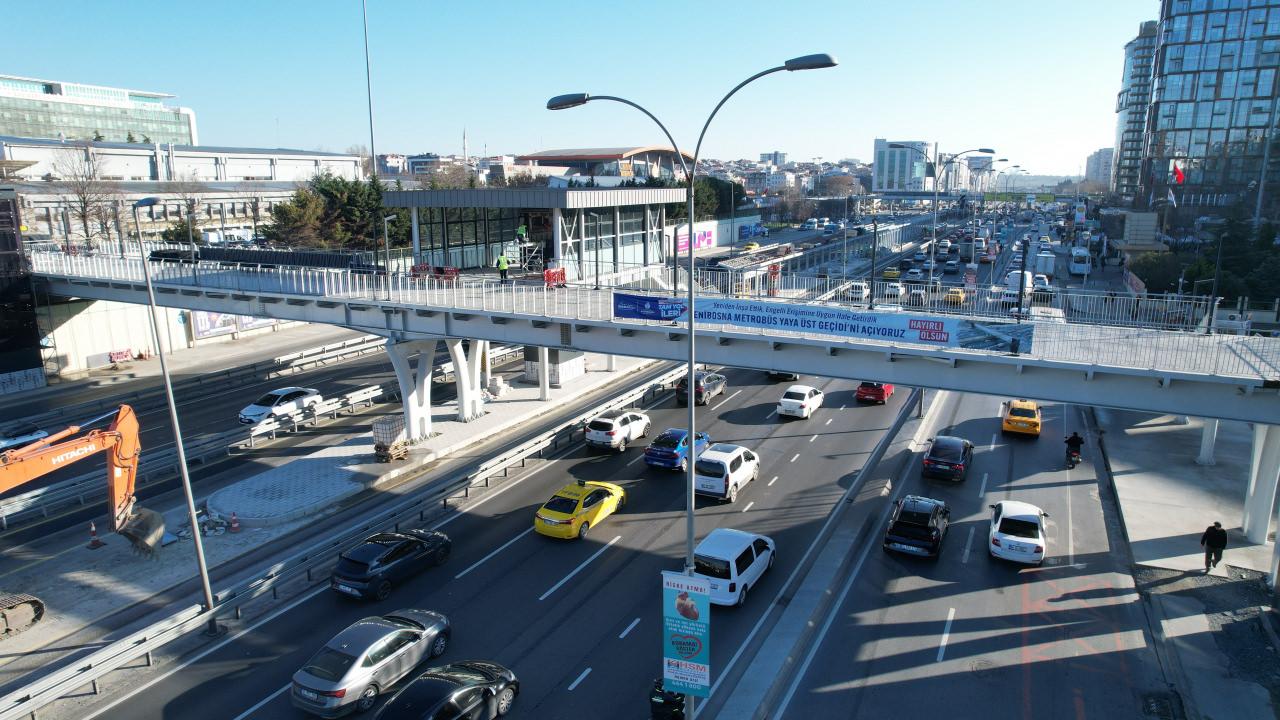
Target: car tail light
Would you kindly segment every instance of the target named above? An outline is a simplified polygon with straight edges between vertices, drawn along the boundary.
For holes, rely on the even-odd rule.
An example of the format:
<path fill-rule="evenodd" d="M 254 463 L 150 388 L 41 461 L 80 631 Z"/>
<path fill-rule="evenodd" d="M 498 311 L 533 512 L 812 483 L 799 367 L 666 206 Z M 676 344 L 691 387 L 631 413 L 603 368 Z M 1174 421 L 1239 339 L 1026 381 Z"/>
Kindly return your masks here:
<path fill-rule="evenodd" d="M 998 538 L 993 537 L 991 540 L 991 544 L 994 546 L 998 547 L 1002 546 Z"/>
<path fill-rule="evenodd" d="M 731 582 L 728 586 L 728 592 L 731 593 L 735 592 L 736 588 L 736 583 Z"/>
<path fill-rule="evenodd" d="M 613 437 L 616 435 L 616 431 L 610 430 L 612 431 L 609 431 L 605 432 L 605 436 L 609 437 Z"/>
<path fill-rule="evenodd" d="M 1038 554 L 1043 553 L 1043 546 L 1039 545 L 1037 545 L 1034 550 L 1034 553 Z"/>
<path fill-rule="evenodd" d="M 957 471 L 963 472 L 964 468 L 964 464 L 955 464 L 951 467 Z"/>
<path fill-rule="evenodd" d="M 346 689 L 342 688 L 335 691 L 322 691 L 316 690 L 315 692 L 319 695 L 324 697 L 343 698 L 346 693 Z"/>

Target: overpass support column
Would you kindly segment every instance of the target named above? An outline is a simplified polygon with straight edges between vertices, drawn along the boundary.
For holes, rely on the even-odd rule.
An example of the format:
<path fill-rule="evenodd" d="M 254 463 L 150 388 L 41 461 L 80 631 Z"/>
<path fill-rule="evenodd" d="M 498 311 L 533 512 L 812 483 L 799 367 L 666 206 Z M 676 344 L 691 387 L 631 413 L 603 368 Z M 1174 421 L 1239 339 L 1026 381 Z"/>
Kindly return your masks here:
<path fill-rule="evenodd" d="M 616 355 L 612 354 L 607 354 L 607 363 L 606 370 L 609 372 L 615 372 L 617 368 L 616 367 Z"/>
<path fill-rule="evenodd" d="M 1209 466 L 1215 465 L 1214 450 L 1219 421 L 1215 418 L 1203 418 L 1201 445 L 1199 454 L 1195 462 L 1200 465 Z"/>
<path fill-rule="evenodd" d="M 406 438 L 412 442 L 429 437 L 432 431 L 431 400 L 431 379 L 435 361 L 437 342 L 433 340 L 398 342 L 388 339 L 386 349 L 398 382 L 402 401 L 406 432 Z"/>
<path fill-rule="evenodd" d="M 540 400 L 550 400 L 550 370 L 549 349 L 545 347 L 538 347 L 538 376 L 540 395 Z"/>
<path fill-rule="evenodd" d="M 446 343 L 453 363 L 458 403 L 458 419 L 462 422 L 469 422 L 483 415 L 483 404 L 482 389 L 480 385 L 480 359 L 485 353 L 484 346 L 488 341 L 471 340 L 470 358 L 462 345 L 462 339 L 447 339 Z"/>
<path fill-rule="evenodd" d="M 1255 423 L 1249 483 L 1245 498 L 1242 527 L 1247 539 L 1256 544 L 1265 544 L 1268 536 L 1272 509 L 1280 476 L 1280 426 Z"/>

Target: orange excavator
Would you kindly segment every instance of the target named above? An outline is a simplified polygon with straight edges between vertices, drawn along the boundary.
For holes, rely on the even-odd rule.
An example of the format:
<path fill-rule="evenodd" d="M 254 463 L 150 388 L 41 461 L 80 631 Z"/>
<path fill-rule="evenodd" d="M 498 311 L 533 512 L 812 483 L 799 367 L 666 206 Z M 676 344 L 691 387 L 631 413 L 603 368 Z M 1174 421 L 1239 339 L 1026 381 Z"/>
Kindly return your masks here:
<path fill-rule="evenodd" d="M 4 492 L 101 452 L 106 454 L 108 510 L 111 521 L 111 530 L 127 538 L 135 549 L 146 555 L 153 555 L 159 547 L 164 531 L 163 517 L 157 512 L 136 507 L 135 482 L 140 453 L 139 426 L 136 415 L 129 405 L 120 405 L 116 410 L 79 425 L 75 425 L 29 444 L 0 453 L 0 492 Z M 37 598 L 23 594 L 0 594 L 0 638 L 15 634 L 38 622 L 44 614 L 44 603 Z M 107 429 L 93 429 L 81 435 L 82 428 L 93 425 L 114 416 Z"/>

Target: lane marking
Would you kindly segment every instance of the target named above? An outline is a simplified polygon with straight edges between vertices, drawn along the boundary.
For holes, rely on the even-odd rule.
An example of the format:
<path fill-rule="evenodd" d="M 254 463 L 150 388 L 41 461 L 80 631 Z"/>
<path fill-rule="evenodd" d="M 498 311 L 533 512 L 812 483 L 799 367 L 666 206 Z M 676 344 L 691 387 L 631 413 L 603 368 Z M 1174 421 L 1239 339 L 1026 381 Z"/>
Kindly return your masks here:
<path fill-rule="evenodd" d="M 994 450 L 998 438 L 998 434 L 993 433 L 989 446 L 988 450 L 990 451 Z"/>
<path fill-rule="evenodd" d="M 744 513 L 746 512 L 754 505 L 754 501 L 747 503 L 747 505 L 740 511 Z"/>
<path fill-rule="evenodd" d="M 555 592 L 567 582 L 602 554 L 614 544 L 620 540 L 621 535 L 615 537 L 606 544 L 598 549 L 591 557 L 581 563 L 572 571 L 539 597 L 539 601 L 544 600 Z"/>
<path fill-rule="evenodd" d="M 955 614 L 955 607 L 949 609 L 947 620 L 945 623 L 937 656 L 936 661 L 941 662 L 944 657 L 946 645 L 948 641 L 951 628 Z"/>
<path fill-rule="evenodd" d="M 814 442 L 818 437 L 818 435 L 814 434 L 809 440 L 810 443 Z"/>
<path fill-rule="evenodd" d="M 568 691 L 573 691 L 591 672 L 593 668 L 587 667 L 568 687 Z"/>
<path fill-rule="evenodd" d="M 800 453 L 797 453 L 791 458 L 789 462 L 793 463 L 800 457 Z"/>
<path fill-rule="evenodd" d="M 833 419 L 834 418 L 830 418 L 826 420 L 825 425 L 830 425 Z"/>
<path fill-rule="evenodd" d="M 234 718 L 234 720 L 243 720 L 248 717 L 274 699 L 291 688 L 291 683 L 284 686 L 263 699 L 250 708 Z"/>
<path fill-rule="evenodd" d="M 711 410 L 715 410 L 731 400 L 735 397 L 742 392 L 742 390 L 738 390 L 714 406 L 711 407 Z"/>
<path fill-rule="evenodd" d="M 771 486 L 779 479 L 778 476 L 774 476 L 767 484 L 767 487 Z"/>
<path fill-rule="evenodd" d="M 846 405 L 844 404 L 842 404 L 839 409 L 843 411 L 844 410 L 846 409 Z"/>
<path fill-rule="evenodd" d="M 638 624 L 642 618 L 636 617 L 622 632 L 618 637 L 618 639 L 624 639 Z"/>
<path fill-rule="evenodd" d="M 459 579 L 473 571 L 481 565 L 495 556 L 534 530 L 534 527 L 529 527 L 494 550 L 462 571 L 455 575 L 455 579 Z"/>
<path fill-rule="evenodd" d="M 776 413 L 776 408 L 770 412 L 766 417 L 766 419 L 773 417 Z"/>
<path fill-rule="evenodd" d="M 985 491 L 986 485 L 988 478 L 988 473 L 984 472 L 982 478 L 978 494 L 979 501 L 985 495 Z"/>
<path fill-rule="evenodd" d="M 961 559 L 962 564 L 967 564 L 969 558 L 971 546 L 974 535 L 975 527 L 970 527 L 964 550 Z"/>
<path fill-rule="evenodd" d="M 643 452 L 625 464 L 628 466 L 632 465 L 639 461 L 643 460 L 644 456 Z"/>

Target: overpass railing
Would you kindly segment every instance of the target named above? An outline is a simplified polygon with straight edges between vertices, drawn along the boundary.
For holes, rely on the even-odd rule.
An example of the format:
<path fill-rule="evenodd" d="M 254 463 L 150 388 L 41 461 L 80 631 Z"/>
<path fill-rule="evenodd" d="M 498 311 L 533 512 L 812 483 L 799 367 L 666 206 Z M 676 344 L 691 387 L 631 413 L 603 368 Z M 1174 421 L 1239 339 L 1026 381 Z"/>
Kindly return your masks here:
<path fill-rule="evenodd" d="M 1207 333 L 1200 326 L 1198 301 L 1174 298 L 1130 297 L 1093 292 L 1061 291 L 1031 295 L 1022 305 L 1045 309 L 1022 320 L 1035 325 L 1034 344 L 1022 354 L 1029 361 L 1059 361 L 1113 368 L 1128 368 L 1159 373 L 1182 373 L 1270 379 L 1280 378 L 1280 339 Z M 613 288 L 581 284 L 552 288 L 463 276 L 450 280 L 361 274 L 346 271 L 297 268 L 272 269 L 200 263 L 196 266 L 150 262 L 153 281 L 172 290 L 185 287 L 426 307 L 450 308 L 570 320 L 589 320 L 636 325 L 657 325 L 661 322 L 613 318 Z M 946 293 L 930 292 L 924 305 L 914 307 L 905 284 L 901 293 L 889 281 L 871 283 L 877 311 L 952 316 L 979 321 L 1011 321 L 1010 304 L 994 298 L 990 290 L 967 294 L 963 302 L 948 301 Z M 32 253 L 35 273 L 93 283 L 142 282 L 142 263 L 134 258 L 68 256 L 57 253 Z M 842 280 L 778 275 L 775 284 L 735 285 L 731 277 L 717 277 L 714 270 L 698 270 L 701 292 L 782 302 L 813 303 L 802 298 L 824 294 L 810 283 L 827 283 L 835 291 Z M 704 321 L 702 329 L 783 338 L 792 337 L 875 346 L 919 348 L 955 356 L 1007 354 L 1008 344 L 979 348 L 959 348 L 898 341 L 855 340 L 823 331 L 761 329 Z M 841 291 L 842 298 L 821 304 L 866 309 L 869 302 L 856 291 Z M 634 294 L 671 295 L 671 291 L 625 290 Z"/>

